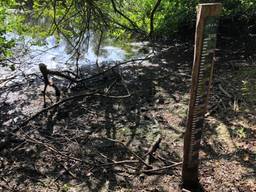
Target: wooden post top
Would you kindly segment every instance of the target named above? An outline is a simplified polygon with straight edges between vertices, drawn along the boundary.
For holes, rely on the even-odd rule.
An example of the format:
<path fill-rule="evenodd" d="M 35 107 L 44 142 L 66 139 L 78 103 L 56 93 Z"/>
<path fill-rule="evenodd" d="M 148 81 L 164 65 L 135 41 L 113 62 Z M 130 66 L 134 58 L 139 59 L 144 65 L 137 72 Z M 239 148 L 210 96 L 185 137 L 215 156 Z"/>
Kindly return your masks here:
<path fill-rule="evenodd" d="M 203 3 L 198 5 L 198 9 L 197 9 L 199 14 L 202 14 L 202 16 L 219 16 L 221 14 L 222 8 L 222 3 Z"/>
<path fill-rule="evenodd" d="M 218 5 L 222 5 L 222 3 L 200 3 L 199 5 L 207 6 L 207 5 L 211 6 Z"/>

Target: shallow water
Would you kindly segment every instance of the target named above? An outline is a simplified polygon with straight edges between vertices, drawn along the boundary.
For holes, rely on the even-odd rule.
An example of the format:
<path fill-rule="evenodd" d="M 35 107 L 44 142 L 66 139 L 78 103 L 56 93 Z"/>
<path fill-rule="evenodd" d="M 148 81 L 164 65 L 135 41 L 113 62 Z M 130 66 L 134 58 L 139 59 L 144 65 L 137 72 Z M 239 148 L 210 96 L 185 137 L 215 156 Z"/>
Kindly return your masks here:
<path fill-rule="evenodd" d="M 97 56 L 96 52 L 98 40 L 93 34 L 90 34 L 89 41 L 85 41 L 81 44 L 80 49 L 80 55 L 78 61 L 74 50 L 64 38 L 62 38 L 58 41 L 54 36 L 47 37 L 44 41 L 39 44 L 37 39 L 33 39 L 32 37 L 24 36 L 20 36 L 14 33 L 8 33 L 5 37 L 9 40 L 13 39 L 16 41 L 16 45 L 13 49 L 14 57 L 11 59 L 14 64 L 16 71 L 11 71 L 9 67 L 3 68 L 1 66 L 0 71 L 1 79 L 5 78 L 14 74 L 29 74 L 34 73 L 39 71 L 38 64 L 42 63 L 46 64 L 49 69 L 63 70 L 68 69 L 74 70 L 76 66 L 76 62 L 78 62 L 79 67 L 87 67 L 89 66 L 94 67 L 97 60 L 100 65 L 103 63 L 106 64 L 115 62 L 122 61 L 133 58 L 138 58 L 144 55 L 138 51 L 141 48 L 146 45 L 146 42 L 140 42 L 117 43 L 110 39 L 104 40 L 101 47 L 99 52 L 99 56 Z"/>

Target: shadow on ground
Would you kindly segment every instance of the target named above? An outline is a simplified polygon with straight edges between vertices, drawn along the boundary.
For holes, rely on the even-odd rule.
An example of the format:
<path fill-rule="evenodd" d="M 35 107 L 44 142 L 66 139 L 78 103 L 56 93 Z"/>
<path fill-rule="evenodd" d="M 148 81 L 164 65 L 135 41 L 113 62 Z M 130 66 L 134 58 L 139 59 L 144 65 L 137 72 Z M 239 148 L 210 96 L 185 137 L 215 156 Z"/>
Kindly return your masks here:
<path fill-rule="evenodd" d="M 175 163 L 182 161 L 183 137 L 189 99 L 190 77 L 193 58 L 193 47 L 189 44 L 176 44 L 160 52 L 149 60 L 122 66 L 121 72 L 112 71 L 98 78 L 94 81 L 86 82 L 80 88 L 74 87 L 71 93 L 64 92 L 63 97 L 67 97 L 83 92 L 88 93 L 95 89 L 108 92 L 108 96 L 93 95 L 69 101 L 38 116 L 22 127 L 19 126 L 24 118 L 42 109 L 42 97 L 40 92 L 42 85 L 40 79 L 35 78 L 33 82 L 25 83 L 16 90 L 4 87 L 0 89 L 2 96 L 8 91 L 12 94 L 13 102 L 6 96 L 1 105 L 1 126 L 0 163 L 1 177 L 0 186 L 3 190 L 36 191 L 46 190 L 51 191 L 119 191 L 125 190 L 140 191 L 179 191 L 180 186 L 181 166 Z M 206 191 L 216 191 L 220 185 L 223 189 L 238 189 L 242 187 L 248 188 L 251 181 L 255 181 L 255 168 L 254 163 L 256 152 L 254 138 L 255 134 L 255 113 L 253 105 L 255 101 L 253 96 L 255 87 L 252 82 L 255 78 L 254 72 L 241 74 L 241 70 L 247 70 L 249 66 L 244 66 L 241 61 L 234 65 L 225 64 L 226 54 L 219 53 L 216 69 L 213 93 L 210 102 L 211 113 L 207 118 L 201 154 L 202 161 L 201 182 Z M 150 158 L 146 155 L 151 146 L 160 134 L 162 139 L 160 146 Z M 155 169 L 171 165 L 175 165 L 171 168 L 148 173 L 142 173 L 151 168 L 145 166 L 145 162 Z M 220 83 L 231 96 L 230 98 L 218 89 Z M 239 64 L 239 77 L 234 78 L 237 70 Z M 229 50 L 229 59 L 234 54 L 233 50 Z M 255 66 L 251 65 L 250 71 L 256 71 Z M 128 90 L 131 95 L 123 98 L 117 97 L 128 95 Z M 51 105 L 49 97 L 47 106 Z M 240 61 L 241 57 L 233 60 Z M 54 99 L 50 90 L 49 95 Z M 231 171 L 239 170 L 236 174 Z"/>

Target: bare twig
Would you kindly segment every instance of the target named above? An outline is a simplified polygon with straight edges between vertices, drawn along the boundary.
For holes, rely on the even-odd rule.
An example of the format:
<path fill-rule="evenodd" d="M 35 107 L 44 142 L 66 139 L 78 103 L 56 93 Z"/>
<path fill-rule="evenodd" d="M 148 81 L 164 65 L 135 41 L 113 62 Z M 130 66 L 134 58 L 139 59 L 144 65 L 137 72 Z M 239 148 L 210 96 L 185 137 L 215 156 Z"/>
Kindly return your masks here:
<path fill-rule="evenodd" d="M 95 165 L 93 164 L 78 158 L 74 157 L 71 156 L 60 151 L 56 149 L 52 146 L 48 144 L 42 142 L 33 138 L 26 134 L 24 134 L 25 138 L 24 139 L 29 142 L 32 143 L 41 145 L 53 152 L 57 154 L 66 158 L 71 159 L 75 161 L 81 162 L 91 165 Z"/>
<path fill-rule="evenodd" d="M 182 165 L 182 162 L 181 162 L 171 165 L 158 168 L 150 169 L 146 169 L 142 170 L 142 173 L 152 173 L 164 170 L 172 168 L 177 166 Z"/>
<path fill-rule="evenodd" d="M 147 163 L 139 156 L 130 149 L 123 143 L 119 141 L 113 139 L 107 138 L 107 140 L 117 143 L 123 146 L 135 157 L 148 168 L 152 168 L 152 166 L 151 166 Z"/>
<path fill-rule="evenodd" d="M 77 82 L 80 82 L 89 80 L 104 74 L 122 65 L 128 64 L 130 63 L 134 63 L 140 61 L 142 62 L 150 59 L 151 57 L 150 55 L 149 57 L 138 59 L 134 59 L 122 62 L 117 62 L 116 65 L 113 66 L 101 72 L 86 78 L 78 80 Z"/>
<path fill-rule="evenodd" d="M 90 96 L 94 95 L 96 93 L 88 93 L 86 94 L 81 94 L 70 97 L 67 98 L 57 102 L 54 104 L 48 107 L 43 109 L 32 116 L 26 120 L 21 124 L 21 127 L 25 126 L 27 123 L 35 118 L 51 109 L 52 109 L 68 101 L 76 99 L 83 97 Z"/>
<path fill-rule="evenodd" d="M 80 94 L 66 98 L 57 102 L 54 104 L 48 107 L 43 109 L 32 116 L 26 120 L 21 124 L 21 127 L 25 126 L 27 123 L 40 115 L 46 112 L 67 102 L 72 100 L 81 98 L 91 96 L 98 96 L 110 98 L 115 99 L 122 99 L 127 98 L 131 96 L 129 93 L 129 95 L 115 96 L 100 94 L 97 92 L 91 92 L 93 93 L 88 93 Z"/>
<path fill-rule="evenodd" d="M 232 98 L 232 95 L 227 92 L 222 86 L 219 82 L 218 86 L 221 92 L 225 94 L 227 97 Z"/>
<path fill-rule="evenodd" d="M 154 153 L 156 151 L 160 144 L 161 140 L 162 140 L 161 135 L 158 135 L 153 143 L 150 147 L 148 151 L 145 155 L 145 156 L 152 155 L 152 153 Z"/>

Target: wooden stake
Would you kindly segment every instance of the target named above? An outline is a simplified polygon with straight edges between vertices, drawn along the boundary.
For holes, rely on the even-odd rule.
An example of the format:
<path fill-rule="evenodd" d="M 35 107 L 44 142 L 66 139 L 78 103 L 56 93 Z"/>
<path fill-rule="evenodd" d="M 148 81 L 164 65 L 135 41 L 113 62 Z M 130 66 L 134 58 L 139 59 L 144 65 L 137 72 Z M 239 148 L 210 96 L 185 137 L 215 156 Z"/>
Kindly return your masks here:
<path fill-rule="evenodd" d="M 202 130 L 204 126 L 204 116 L 207 110 L 207 106 L 212 77 L 213 69 L 213 62 L 214 52 L 216 45 L 216 36 L 218 25 L 218 19 L 221 13 L 222 5 L 219 3 L 207 3 L 205 4 L 199 4 L 198 9 L 196 26 L 195 43 L 194 58 L 192 74 L 192 85 L 190 95 L 189 111 L 188 116 L 187 123 L 187 127 L 184 140 L 184 153 L 183 164 L 182 177 L 183 185 L 185 188 L 190 190 L 198 187 L 198 176 L 199 154 L 200 143 L 201 141 Z"/>

